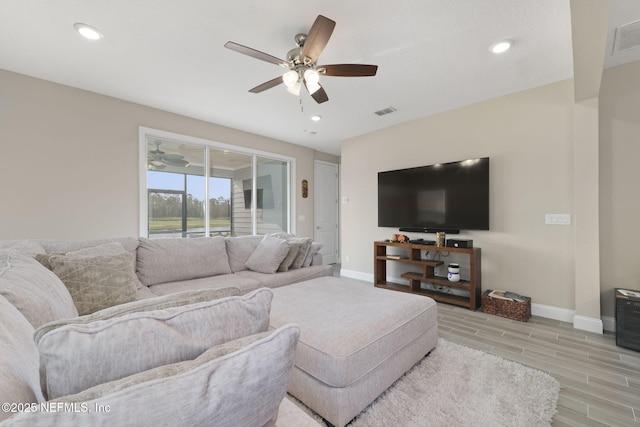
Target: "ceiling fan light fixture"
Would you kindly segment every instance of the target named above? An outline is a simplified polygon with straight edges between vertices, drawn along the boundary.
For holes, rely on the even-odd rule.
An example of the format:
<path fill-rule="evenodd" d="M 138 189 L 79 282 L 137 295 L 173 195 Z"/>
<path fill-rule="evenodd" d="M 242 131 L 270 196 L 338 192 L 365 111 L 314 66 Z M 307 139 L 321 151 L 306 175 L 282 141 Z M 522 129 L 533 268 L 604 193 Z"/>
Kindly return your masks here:
<path fill-rule="evenodd" d="M 298 82 L 299 78 L 298 73 L 294 70 L 290 70 L 286 72 L 285 72 L 282 77 L 284 85 L 288 88 L 290 88 L 296 84 Z"/>
<path fill-rule="evenodd" d="M 310 68 L 304 71 L 304 78 L 307 83 L 307 85 L 318 85 L 319 83 L 319 73 L 314 69 Z"/>
<path fill-rule="evenodd" d="M 305 85 L 308 91 L 311 95 L 318 91 L 321 87 L 318 83 L 313 83 L 306 80 L 305 81 Z"/>
<path fill-rule="evenodd" d="M 292 94 L 299 97 L 301 89 L 301 85 L 300 81 L 296 81 L 295 83 L 287 88 L 287 91 Z"/>

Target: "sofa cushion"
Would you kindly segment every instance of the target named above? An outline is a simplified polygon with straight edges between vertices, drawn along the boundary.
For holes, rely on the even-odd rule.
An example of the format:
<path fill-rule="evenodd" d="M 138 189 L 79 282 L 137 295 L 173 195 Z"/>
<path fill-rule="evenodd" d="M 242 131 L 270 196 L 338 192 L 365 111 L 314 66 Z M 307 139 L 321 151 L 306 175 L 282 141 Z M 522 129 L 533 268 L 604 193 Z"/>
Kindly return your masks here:
<path fill-rule="evenodd" d="M 192 239 L 180 238 L 154 239 L 140 238 L 140 244 L 137 250 L 137 273 L 142 283 L 148 286 L 156 284 L 231 273 L 225 245 L 224 237 L 205 237 Z"/>
<path fill-rule="evenodd" d="M 128 251 L 115 255 L 106 255 L 79 257 L 74 257 L 63 255 L 53 255 L 49 257 L 52 270 L 62 281 L 69 290 L 74 303 L 80 315 L 88 314 L 108 307 L 137 300 L 137 293 L 138 281 L 134 271 L 134 255 Z"/>
<path fill-rule="evenodd" d="M 4 297 L 0 296 L 0 344 L 0 403 L 30 403 L 43 402 L 44 400 L 40 387 L 38 367 L 38 353 L 32 338 L 34 328 L 24 316 Z M 9 411 L 1 410 L 0 415 L 0 421 L 12 415 Z"/>
<path fill-rule="evenodd" d="M 19 310 L 34 327 L 38 327 L 43 324 L 60 318 L 75 317 L 78 313 L 68 290 L 56 275 L 47 269 L 29 255 L 10 249 L 2 249 L 0 253 L 0 294 L 4 297 Z"/>
<path fill-rule="evenodd" d="M 253 280 L 259 284 L 258 287 L 265 287 L 274 288 L 298 283 L 304 281 L 320 277 L 329 276 L 333 276 L 333 268 L 331 265 L 323 264 L 320 265 L 312 266 L 305 268 L 274 274 L 265 274 L 247 270 L 236 273 L 234 274 L 241 277 L 246 280 L 249 279 Z"/>
<path fill-rule="evenodd" d="M 34 340 L 38 341 L 43 335 L 62 326 L 70 324 L 86 324 L 100 320 L 104 320 L 132 313 L 139 312 L 159 310 L 171 307 L 178 307 L 190 304 L 218 299 L 231 296 L 239 296 L 241 291 L 237 288 L 227 287 L 228 288 L 198 290 L 178 292 L 173 294 L 156 297 L 114 306 L 84 316 L 50 322 L 39 327 L 34 334 Z"/>
<path fill-rule="evenodd" d="M 213 276 L 187 280 L 159 284 L 146 288 L 156 295 L 165 295 L 186 290 L 215 289 L 230 287 L 234 287 L 239 289 L 242 295 L 262 287 L 259 281 L 233 274 L 223 275 Z"/>
<path fill-rule="evenodd" d="M 242 271 L 247 270 L 246 263 L 249 258 L 263 239 L 263 236 L 252 236 L 246 236 L 230 237 L 226 238 L 225 242 L 231 270 L 234 273 L 238 271 Z"/>
<path fill-rule="evenodd" d="M 272 274 L 276 272 L 282 262 L 289 252 L 289 244 L 285 240 L 267 235 L 265 235 L 260 243 L 247 261 L 246 265 L 248 269 L 256 272 Z"/>
<path fill-rule="evenodd" d="M 61 398 L 59 402 L 75 402 L 80 405 L 85 404 L 89 408 L 108 407 L 110 411 L 86 413 L 80 411 L 40 412 L 29 414 L 18 414 L 15 418 L 16 425 L 76 425 L 115 426 L 132 425 L 132 416 L 137 420 L 144 420 L 144 425 L 227 426 L 274 426 L 278 408 L 287 391 L 291 377 L 293 358 L 299 335 L 299 328 L 294 325 L 287 325 L 270 333 L 259 334 L 237 339 L 209 349 L 196 359 L 159 367 L 116 381 L 99 385 L 78 394 Z"/>
<path fill-rule="evenodd" d="M 139 312 L 109 319 L 82 324 L 67 324 L 44 334 L 36 342 L 40 356 L 40 368 L 43 390 L 50 399 L 76 393 L 99 384 L 118 379 L 162 365 L 195 358 L 211 347 L 240 337 L 266 331 L 268 327 L 272 293 L 271 289 L 260 289 L 241 297 L 230 297 L 183 306 L 147 312 Z"/>

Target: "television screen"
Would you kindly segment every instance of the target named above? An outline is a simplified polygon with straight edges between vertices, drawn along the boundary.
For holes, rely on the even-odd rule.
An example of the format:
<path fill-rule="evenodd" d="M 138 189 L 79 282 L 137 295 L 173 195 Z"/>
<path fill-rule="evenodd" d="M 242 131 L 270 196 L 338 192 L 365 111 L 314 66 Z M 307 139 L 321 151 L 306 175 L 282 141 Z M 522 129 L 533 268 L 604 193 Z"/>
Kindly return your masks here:
<path fill-rule="evenodd" d="M 459 229 L 474 230 L 489 230 L 489 157 L 474 159 L 378 173 L 378 227 L 416 228 L 422 230 L 408 230 L 429 232 L 444 231 L 452 232 Z"/>

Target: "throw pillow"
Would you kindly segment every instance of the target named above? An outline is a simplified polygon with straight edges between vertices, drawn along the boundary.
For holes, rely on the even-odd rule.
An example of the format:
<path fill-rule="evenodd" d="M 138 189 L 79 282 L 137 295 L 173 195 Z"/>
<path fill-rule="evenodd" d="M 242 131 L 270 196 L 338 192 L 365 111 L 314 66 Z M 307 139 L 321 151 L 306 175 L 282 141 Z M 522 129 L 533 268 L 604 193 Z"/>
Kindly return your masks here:
<path fill-rule="evenodd" d="M 237 288 L 231 287 L 226 288 L 193 290 L 174 293 L 122 304 L 107 308 L 84 316 L 57 320 L 40 326 L 34 333 L 34 339 L 36 342 L 45 334 L 62 326 L 70 324 L 87 324 L 99 320 L 104 320 L 132 313 L 138 312 L 159 310 L 171 307 L 177 307 L 200 302 L 213 300 L 231 296 L 239 296 L 241 291 Z"/>
<path fill-rule="evenodd" d="M 323 246 L 323 243 L 313 242 L 312 243 L 309 250 L 303 263 L 303 267 L 307 267 L 311 265 L 312 262 L 314 257 L 319 251 Z"/>
<path fill-rule="evenodd" d="M 72 257 L 85 257 L 101 255 L 115 255 L 126 252 L 125 248 L 121 243 L 117 242 L 110 242 L 102 245 L 94 246 L 87 247 L 72 251 L 67 252 L 65 255 Z"/>
<path fill-rule="evenodd" d="M 291 266 L 298 255 L 302 246 L 300 242 L 294 242 L 290 239 L 287 240 L 289 246 L 289 250 L 283 261 L 281 263 L 277 271 L 280 272 L 284 272 L 288 271 Z"/>
<path fill-rule="evenodd" d="M 43 390 L 50 399 L 66 396 L 106 382 L 115 380 L 163 365 L 196 358 L 209 348 L 244 336 L 266 331 L 268 327 L 272 293 L 269 288 L 262 288 L 240 297 L 232 297 L 147 312 L 138 312 L 104 320 L 99 320 L 85 324 L 71 324 L 60 327 L 42 335 L 36 343 L 40 356 L 40 376 Z"/>
<path fill-rule="evenodd" d="M 72 411 L 21 413 L 14 417 L 14 421 L 32 425 L 129 425 L 132 421 L 132 414 L 147 425 L 195 425 L 232 426 L 259 426 L 274 425 L 280 403 L 285 396 L 291 379 L 294 353 L 299 337 L 299 327 L 289 324 L 269 333 L 245 338 L 210 349 L 194 360 L 163 366 L 113 382 L 102 384 L 78 394 L 61 398 L 59 402 L 72 402 L 92 408 L 99 407 L 109 407 L 110 411 L 84 413 L 80 411 Z"/>
<path fill-rule="evenodd" d="M 247 268 L 253 271 L 272 274 L 276 272 L 282 262 L 289 252 L 289 244 L 284 240 L 267 235 L 265 235 L 261 242 L 249 258 L 246 263 Z"/>
<path fill-rule="evenodd" d="M 134 271 L 134 255 L 128 252 L 115 255 L 110 255 L 76 258 L 63 255 L 52 255 L 49 259 L 54 273 L 60 278 L 67 288 L 80 315 L 88 314 L 108 307 L 137 300 L 137 278 Z"/>
<path fill-rule="evenodd" d="M 137 251 L 137 271 L 142 283 L 148 286 L 156 284 L 218 275 L 231 273 L 225 245 L 224 237 L 217 236 L 188 239 L 180 238 L 152 239 L 141 238 Z"/>
<path fill-rule="evenodd" d="M 35 328 L 43 324 L 57 319 L 77 316 L 78 312 L 68 290 L 58 277 L 30 256 L 12 249 L 0 250 L 0 294 L 18 309 Z"/>
<path fill-rule="evenodd" d="M 0 403 L 16 403 L 21 404 L 45 402 L 40 388 L 38 366 L 38 355 L 36 347 L 32 339 L 33 327 L 25 317 L 8 301 L 0 295 L 0 311 L 2 319 L 0 323 L 0 378 Z M 10 411 L 2 410 L 0 414 L 0 421 L 12 415 Z"/>
<path fill-rule="evenodd" d="M 312 243 L 312 238 L 294 238 L 289 241 L 295 241 L 299 242 L 300 247 L 297 255 L 290 267 L 290 269 L 298 269 L 302 267 L 304 262 L 306 258 Z"/>
<path fill-rule="evenodd" d="M 247 270 L 246 263 L 249 258 L 263 239 L 263 236 L 255 236 L 251 235 L 249 236 L 244 236 L 228 237 L 225 241 L 227 253 L 229 258 L 229 262 L 232 272 L 235 272 Z"/>

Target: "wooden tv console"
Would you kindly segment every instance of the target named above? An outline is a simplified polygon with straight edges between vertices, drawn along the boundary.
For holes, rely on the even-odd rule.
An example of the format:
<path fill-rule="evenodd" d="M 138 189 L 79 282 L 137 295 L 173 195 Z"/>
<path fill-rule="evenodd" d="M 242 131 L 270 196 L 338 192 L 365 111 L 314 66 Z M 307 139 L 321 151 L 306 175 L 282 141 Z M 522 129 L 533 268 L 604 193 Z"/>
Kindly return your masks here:
<path fill-rule="evenodd" d="M 474 311 L 481 306 L 481 248 L 465 248 L 443 247 L 419 244 L 386 242 L 379 241 L 374 243 L 374 285 L 377 287 L 428 296 L 438 301 L 468 308 Z M 447 277 L 435 276 L 434 268 L 445 263 L 440 260 L 434 260 L 423 258 L 423 252 L 454 253 L 466 254 L 468 258 L 470 276 L 468 280 L 461 280 L 457 282 L 450 282 Z M 409 271 L 402 273 L 401 277 L 408 280 L 409 284 L 403 284 L 387 281 L 387 262 L 391 262 L 422 267 L 422 273 Z M 469 297 L 441 292 L 420 287 L 422 283 L 429 283 L 435 286 L 441 286 L 468 291 Z M 406 254 L 398 255 L 391 255 L 386 252 L 389 247 L 406 249 Z"/>

